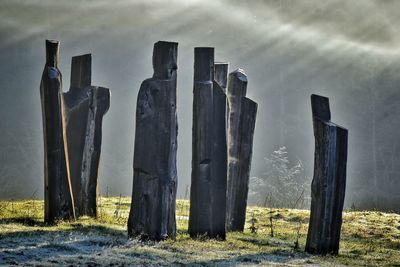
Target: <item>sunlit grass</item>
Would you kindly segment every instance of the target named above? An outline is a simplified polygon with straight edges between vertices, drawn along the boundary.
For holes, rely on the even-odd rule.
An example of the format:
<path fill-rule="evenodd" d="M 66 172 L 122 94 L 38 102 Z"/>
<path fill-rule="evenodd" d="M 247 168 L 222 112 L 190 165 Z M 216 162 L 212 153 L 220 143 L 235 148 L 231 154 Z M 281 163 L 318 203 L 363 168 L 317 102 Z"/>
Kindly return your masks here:
<path fill-rule="evenodd" d="M 319 264 L 332 266 L 343 265 L 384 265 L 391 266 L 400 264 L 400 215 L 387 213 L 367 211 L 348 211 L 344 213 L 340 251 L 339 256 L 313 256 L 303 252 L 306 240 L 309 210 L 273 209 L 257 207 L 249 207 L 247 211 L 247 220 L 244 233 L 228 233 L 226 241 L 218 241 L 201 238 L 197 240 L 191 239 L 187 233 L 189 209 L 189 201 L 178 199 L 176 208 L 177 216 L 177 236 L 175 240 L 170 239 L 159 243 L 128 240 L 126 226 L 130 205 L 130 197 L 100 197 L 98 201 L 98 219 L 83 217 L 71 222 L 60 222 L 54 226 L 48 226 L 43 223 L 43 201 L 37 200 L 13 201 L 0 201 L 0 254 L 7 255 L 0 264 L 10 263 L 10 259 L 18 263 L 29 263 L 34 264 L 44 261 L 50 264 L 65 263 L 92 262 L 106 264 L 148 264 L 152 265 L 209 264 L 213 265 L 254 264 Z M 55 255 L 47 255 L 39 258 L 29 251 L 38 251 L 42 253 L 57 251 Z M 250 233 L 250 218 L 256 219 L 255 227 L 258 232 Z M 22 247 L 25 252 L 24 257 L 13 253 Z M 298 238 L 298 248 L 294 244 Z"/>

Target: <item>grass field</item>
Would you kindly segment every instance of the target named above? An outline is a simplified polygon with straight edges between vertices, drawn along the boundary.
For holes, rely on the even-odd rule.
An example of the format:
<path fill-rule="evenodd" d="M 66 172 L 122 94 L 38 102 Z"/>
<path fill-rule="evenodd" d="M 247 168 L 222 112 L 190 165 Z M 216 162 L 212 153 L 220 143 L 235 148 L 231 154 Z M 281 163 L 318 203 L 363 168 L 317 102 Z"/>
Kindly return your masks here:
<path fill-rule="evenodd" d="M 169 240 L 157 243 L 153 242 L 140 242 L 136 240 L 128 240 L 126 226 L 130 203 L 130 198 L 123 197 L 101 198 L 99 200 L 99 219 L 82 218 L 72 222 L 60 222 L 55 226 L 48 226 L 43 223 L 43 201 L 36 200 L 16 201 L 0 201 L 0 265 L 47 266 L 59 265 L 74 266 L 128 266 L 132 265 L 153 266 L 165 265 L 170 266 L 190 265 L 195 266 L 241 266 L 262 265 L 291 266 L 295 265 L 324 266 L 400 266 L 400 214 L 365 211 L 348 211 L 344 213 L 340 250 L 339 256 L 315 256 L 304 253 L 305 240 L 307 231 L 309 212 L 304 210 L 272 209 L 257 207 L 248 207 L 246 229 L 244 233 L 228 233 L 226 241 L 219 241 L 202 238 L 193 241 L 187 234 L 189 202 L 184 200 L 177 200 L 177 224 L 178 232 L 176 240 Z M 253 227 L 256 233 L 249 231 Z"/>

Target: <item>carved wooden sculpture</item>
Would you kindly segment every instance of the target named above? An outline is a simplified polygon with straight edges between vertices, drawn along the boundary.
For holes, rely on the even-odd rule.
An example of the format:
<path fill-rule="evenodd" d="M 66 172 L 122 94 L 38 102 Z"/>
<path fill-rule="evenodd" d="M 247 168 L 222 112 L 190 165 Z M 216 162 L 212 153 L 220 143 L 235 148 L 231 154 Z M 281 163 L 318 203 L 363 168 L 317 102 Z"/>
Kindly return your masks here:
<path fill-rule="evenodd" d="M 71 69 L 71 83 L 70 90 L 64 94 L 64 99 L 65 129 L 67 138 L 69 166 L 70 173 L 75 206 L 77 216 L 81 216 L 85 215 L 95 217 L 97 208 L 96 203 L 98 175 L 101 148 L 102 128 L 102 120 L 110 105 L 110 92 L 107 88 L 91 86 L 91 54 L 77 56 L 72 58 Z"/>
<path fill-rule="evenodd" d="M 227 215 L 226 226 L 228 231 L 244 231 L 250 171 L 251 163 L 253 140 L 257 109 L 257 103 L 246 97 L 247 83 L 247 77 L 243 70 L 239 69 L 229 74 L 228 97 L 229 102 L 228 129 L 228 176 L 227 199 Z"/>
<path fill-rule="evenodd" d="M 62 110 L 63 112 L 62 77 L 61 73 L 58 68 L 59 56 L 59 41 L 54 41 L 46 40 L 46 64 L 43 71 L 40 89 L 44 135 L 44 151 L 45 199 L 45 222 L 52 223 L 60 219 L 75 219 L 73 198 L 71 190 L 71 186 L 66 151 L 66 141 L 64 137 L 64 125 Z"/>
<path fill-rule="evenodd" d="M 128 236 L 138 236 L 143 239 L 161 240 L 169 237 L 174 238 L 176 234 L 175 209 L 176 201 L 177 177 L 176 163 L 177 141 L 176 87 L 177 71 L 177 43 L 160 41 L 155 43 L 153 53 L 153 64 L 154 72 L 153 77 L 144 81 L 140 88 L 137 101 L 134 158 L 134 171 L 132 200 L 128 223 Z"/>
<path fill-rule="evenodd" d="M 328 98 L 312 94 L 311 98 L 315 141 L 314 175 L 311 188 L 312 193 L 310 221 L 308 231 L 306 246 L 306 251 L 310 253 L 323 254 L 337 254 L 339 249 L 340 232 L 342 221 L 342 215 L 345 193 L 348 131 L 330 121 L 331 117 Z"/>
<path fill-rule="evenodd" d="M 189 233 L 191 237 L 195 237 L 199 235 L 207 235 L 213 238 L 225 239 L 226 197 L 227 158 L 225 117 L 226 113 L 226 97 L 222 89 L 214 79 L 214 48 L 195 48 L 194 73 L 194 81 L 193 120 L 192 179 L 190 199 L 191 199 L 189 222 Z"/>

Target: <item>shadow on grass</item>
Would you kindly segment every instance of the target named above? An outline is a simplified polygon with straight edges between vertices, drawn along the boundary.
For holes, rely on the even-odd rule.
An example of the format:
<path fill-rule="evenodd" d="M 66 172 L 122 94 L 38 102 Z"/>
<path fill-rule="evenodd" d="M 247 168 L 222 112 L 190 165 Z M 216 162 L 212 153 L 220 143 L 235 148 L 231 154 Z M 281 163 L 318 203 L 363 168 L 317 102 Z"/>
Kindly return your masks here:
<path fill-rule="evenodd" d="M 36 264 L 41 262 L 45 262 L 56 265 L 67 263 L 59 261 L 60 255 L 73 261 L 78 260 L 82 257 L 88 257 L 100 253 L 104 250 L 111 247 L 124 245 L 128 240 L 127 236 L 124 230 L 119 230 L 99 225 L 84 225 L 80 223 L 73 223 L 66 225 L 67 229 L 58 229 L 57 226 L 49 226 L 40 221 L 26 218 L 12 218 L 8 219 L 0 219 L 0 224 L 17 223 L 30 226 L 35 226 L 34 229 L 26 231 L 15 231 L 8 233 L 0 233 L 0 265 L 31 264 Z"/>
<path fill-rule="evenodd" d="M 254 245 L 260 247 L 266 246 L 271 247 L 280 247 L 293 248 L 294 250 L 294 240 L 292 244 L 289 240 L 283 240 L 278 238 L 262 236 L 263 235 L 254 235 L 256 236 L 248 235 L 243 235 L 239 236 L 235 236 L 234 239 Z"/>
<path fill-rule="evenodd" d="M 0 234 L 0 265 L 69 265 L 74 266 L 78 265 L 89 266 L 124 266 L 139 265 L 162 266 L 226 266 L 268 264 L 285 264 L 290 262 L 294 259 L 303 259 L 309 256 L 305 254 L 283 250 L 277 250 L 272 253 L 253 253 L 238 255 L 227 254 L 218 259 L 207 257 L 207 251 L 200 251 L 194 256 L 183 249 L 175 249 L 167 243 L 162 244 L 154 242 L 148 243 L 142 243 L 136 240 L 129 240 L 126 231 L 100 225 L 89 225 L 76 222 L 59 226 L 48 226 L 41 221 L 30 218 L 19 217 L 21 218 L 0 219 L 0 224 L 15 223 L 32 226 L 32 230 L 11 232 Z M 242 237 L 233 237 L 239 240 L 252 243 L 259 246 L 265 246 L 269 244 L 267 239 L 260 240 Z M 186 236 L 186 231 L 178 230 L 178 234 L 185 235 L 180 242 L 184 242 L 191 237 Z M 207 242 L 207 240 L 198 240 L 198 242 Z M 61 230 L 57 227 L 67 227 Z"/>
<path fill-rule="evenodd" d="M 12 218 L 0 219 L 0 224 L 21 224 L 25 226 L 35 227 L 35 229 L 31 231 L 14 231 L 7 233 L 0 233 L 1 240 L 3 239 L 20 235 L 27 235 L 25 236 L 48 234 L 54 235 L 61 234 L 70 234 L 74 232 L 85 233 L 95 233 L 97 232 L 103 235 L 109 235 L 122 237 L 127 238 L 126 231 L 124 230 L 120 230 L 105 226 L 101 225 L 91 224 L 83 224 L 79 222 L 71 222 L 68 224 L 64 224 L 63 227 L 68 227 L 65 229 L 58 229 L 59 225 L 57 224 L 49 225 L 40 220 L 34 219 L 27 217 L 20 217 L 16 218 Z"/>
<path fill-rule="evenodd" d="M 42 227 L 47 226 L 42 220 L 35 219 L 30 217 L 16 217 L 12 218 L 1 218 L 0 220 L 0 224 L 8 224 L 12 223 L 21 224 L 27 226 L 38 226 Z"/>
<path fill-rule="evenodd" d="M 222 266 L 237 266 L 262 264 L 263 266 L 272 264 L 280 266 L 283 264 L 289 264 L 294 260 L 304 260 L 310 257 L 310 255 L 304 254 L 294 254 L 272 253 L 258 253 L 254 254 L 247 254 L 227 259 L 209 260 L 197 262 L 190 262 L 189 265 Z"/>
<path fill-rule="evenodd" d="M 255 238 L 247 237 L 237 237 L 234 239 L 236 239 L 243 242 L 250 243 L 254 245 L 261 246 L 276 246 L 278 245 L 267 238 L 263 238 L 259 237 Z"/>
<path fill-rule="evenodd" d="M 292 264 L 296 261 L 303 266 L 311 256 L 311 255 L 304 253 L 293 253 L 285 251 L 278 251 L 271 253 L 251 253 L 235 256 L 226 255 L 226 257 L 215 259 L 207 258 L 207 253 L 201 255 L 201 258 L 196 259 L 191 255 L 187 255 L 187 253 L 174 250 L 166 249 L 169 253 L 159 253 L 146 251 L 144 252 L 131 251 L 122 253 L 127 261 L 128 262 L 133 265 L 148 266 L 238 266 L 249 265 L 251 266 L 259 264 L 266 266 L 274 265 L 283 266 L 286 264 Z M 123 263 L 116 263 L 119 264 L 123 265 Z"/>

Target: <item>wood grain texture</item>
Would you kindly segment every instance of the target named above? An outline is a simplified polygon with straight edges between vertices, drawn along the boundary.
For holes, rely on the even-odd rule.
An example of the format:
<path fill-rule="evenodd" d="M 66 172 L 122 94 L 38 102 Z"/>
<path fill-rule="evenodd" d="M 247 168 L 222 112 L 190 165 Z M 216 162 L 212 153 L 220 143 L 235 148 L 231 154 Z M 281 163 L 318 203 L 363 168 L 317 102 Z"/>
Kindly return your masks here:
<path fill-rule="evenodd" d="M 229 63 L 225 62 L 215 62 L 214 65 L 214 81 L 218 83 L 218 84 L 222 89 L 225 94 L 227 93 L 226 91 L 228 83 L 228 75 Z"/>
<path fill-rule="evenodd" d="M 246 97 L 247 85 L 247 77 L 243 70 L 238 69 L 229 74 L 228 95 L 229 102 L 228 129 L 228 175 L 227 198 L 227 211 L 226 226 L 228 231 L 243 231 L 245 222 L 245 215 L 246 211 L 249 179 L 250 172 L 253 140 L 257 108 L 257 104 L 253 101 Z"/>
<path fill-rule="evenodd" d="M 221 88 L 225 94 L 226 95 L 227 95 L 228 77 L 228 75 L 229 63 L 225 62 L 215 62 L 214 65 L 214 80 Z M 226 119 L 225 126 L 226 124 L 226 129 L 228 129 L 228 126 L 229 102 L 227 98 L 226 103 Z"/>
<path fill-rule="evenodd" d="M 73 197 L 72 195 L 70 178 L 68 168 L 68 164 L 65 138 L 64 131 L 63 106 L 62 83 L 62 76 L 58 67 L 59 57 L 59 42 L 46 40 L 46 62 L 42 76 L 40 87 L 44 136 L 44 147 L 45 205 L 45 223 L 53 223 L 58 220 L 67 220 L 75 218 Z"/>
<path fill-rule="evenodd" d="M 103 117 L 108 110 L 110 105 L 110 93 L 109 89 L 101 87 L 91 86 L 91 64 L 92 58 L 90 54 L 72 57 L 71 70 L 71 86 L 69 91 L 64 94 L 64 101 L 65 127 L 68 150 L 69 167 L 76 214 L 78 216 L 87 216 L 96 217 L 97 213 L 97 207 L 96 202 L 98 182 L 98 172 L 100 160 L 102 128 Z"/>
<path fill-rule="evenodd" d="M 330 115 L 329 102 L 328 98 L 315 95 L 311 96 L 312 105 L 315 145 L 314 175 L 311 188 L 311 209 L 310 220 L 305 251 L 315 254 L 338 254 L 342 219 L 342 214 L 345 194 L 346 180 L 347 149 L 348 141 L 348 130 L 330 122 Z"/>
<path fill-rule="evenodd" d="M 220 85 L 214 81 L 214 48 L 195 48 L 194 79 L 193 119 L 192 154 L 192 179 L 190 199 L 189 233 L 191 237 L 196 237 L 200 235 L 206 235 L 213 238 L 225 239 L 226 202 L 227 164 L 226 129 L 226 96 Z"/>
<path fill-rule="evenodd" d="M 178 43 L 160 41 L 155 43 L 153 53 L 153 66 L 154 72 L 153 77 L 144 81 L 140 88 L 137 100 L 134 158 L 134 172 L 132 196 L 132 200 L 128 223 L 128 236 L 138 236 L 142 239 L 160 240 L 175 237 L 176 233 L 175 210 L 177 183 L 176 155 L 177 151 L 177 131 L 178 127 L 176 109 L 177 50 Z"/>
<path fill-rule="evenodd" d="M 229 154 L 228 184 L 227 211 L 227 215 L 226 226 L 228 231 L 244 231 L 247 202 L 252 155 L 253 141 L 258 104 L 246 97 L 243 97 L 241 103 L 241 110 L 238 128 L 238 139 L 236 145 L 237 149 L 233 150 L 238 154 Z"/>

